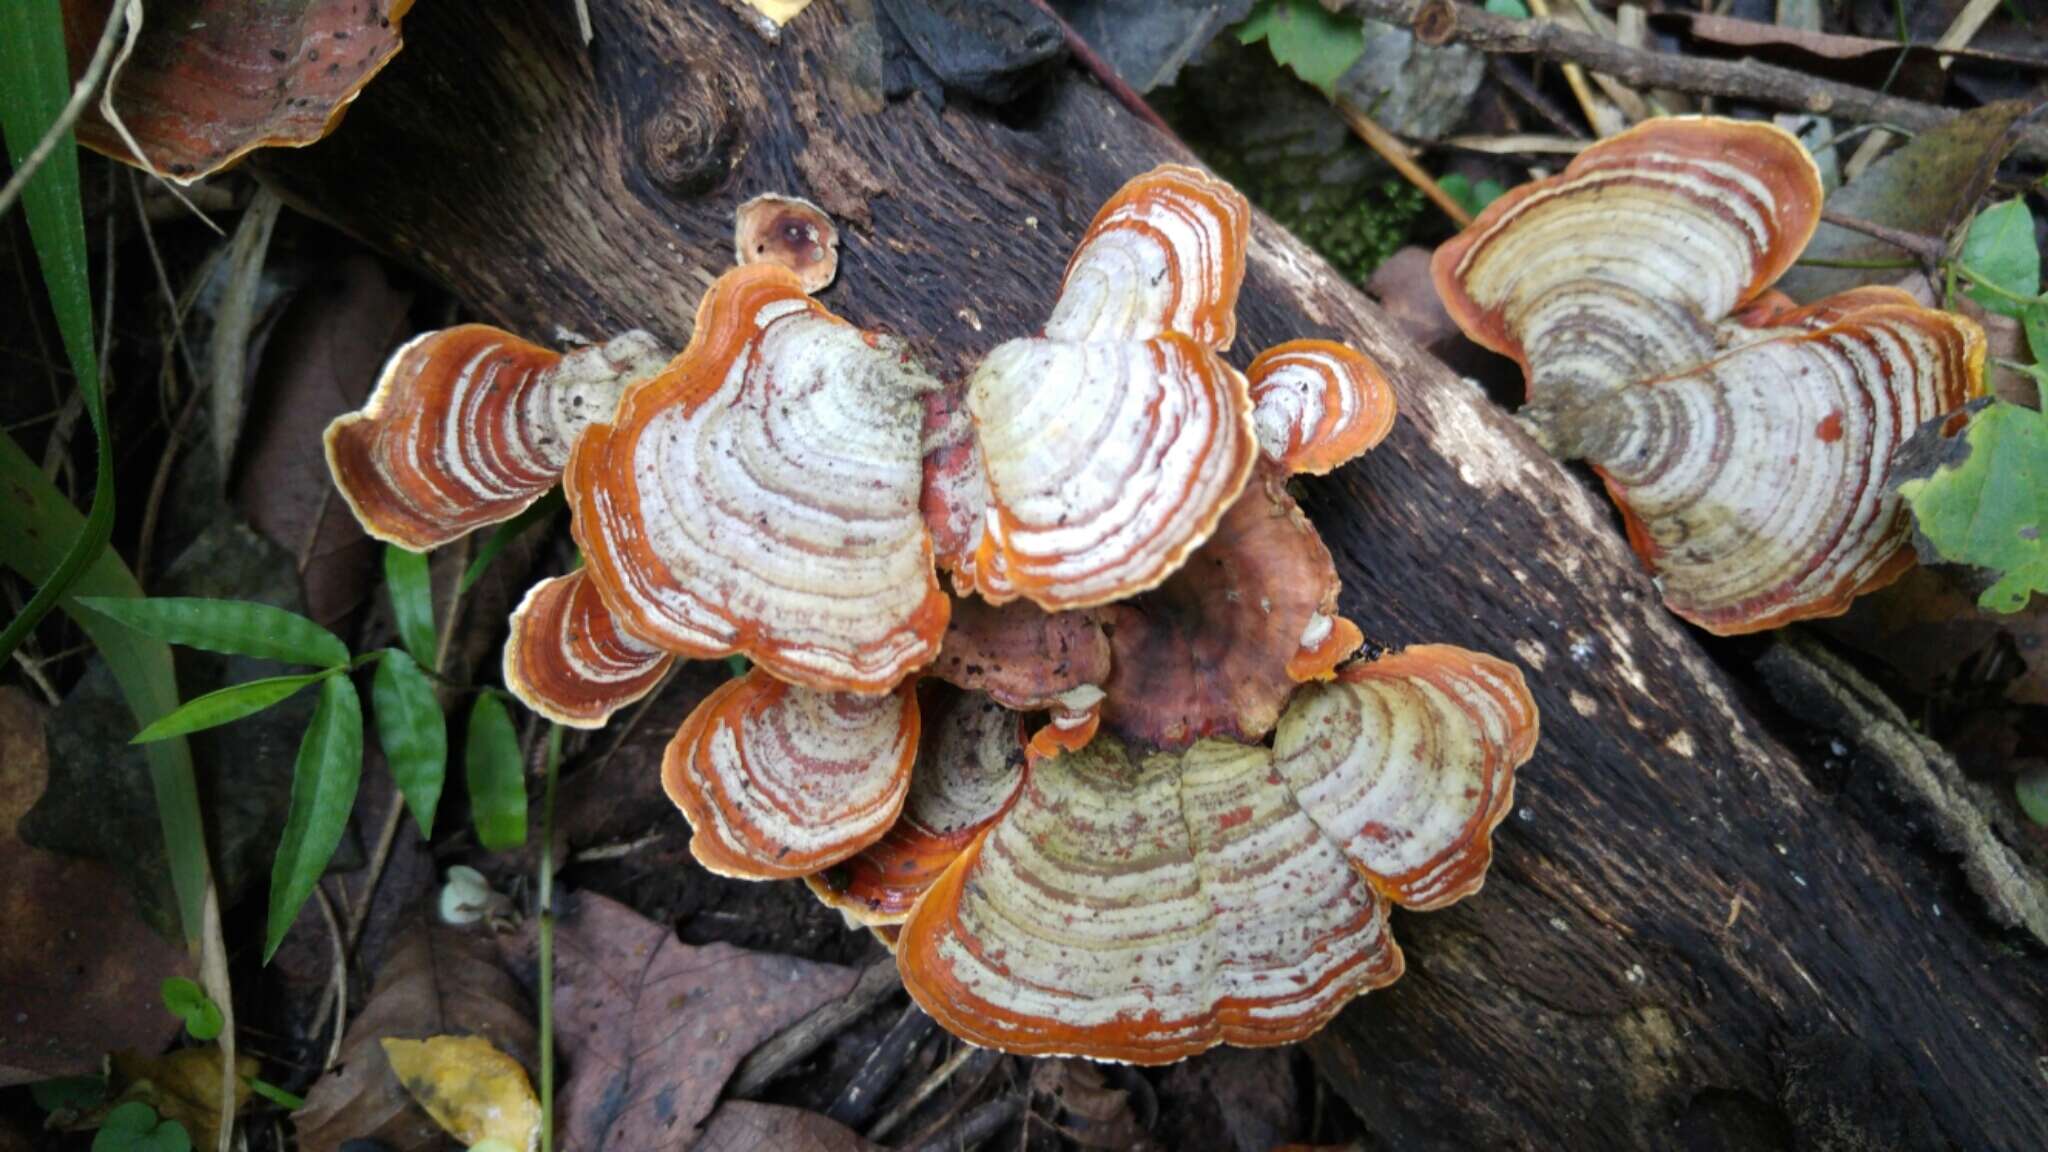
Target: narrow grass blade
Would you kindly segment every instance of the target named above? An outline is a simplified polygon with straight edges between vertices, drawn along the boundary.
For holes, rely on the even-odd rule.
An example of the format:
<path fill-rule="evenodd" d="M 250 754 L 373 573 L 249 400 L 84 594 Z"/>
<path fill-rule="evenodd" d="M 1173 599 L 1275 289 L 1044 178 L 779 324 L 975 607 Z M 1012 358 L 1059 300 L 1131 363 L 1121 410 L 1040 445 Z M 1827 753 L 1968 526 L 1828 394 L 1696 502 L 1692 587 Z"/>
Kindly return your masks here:
<path fill-rule="evenodd" d="M 359 783 L 362 764 L 362 714 L 356 690 L 347 676 L 337 675 L 323 681 L 319 705 L 303 738 L 295 765 L 287 823 L 273 867 L 263 960 L 267 965 L 325 870 L 347 826 Z"/>
<path fill-rule="evenodd" d="M 431 684 L 412 657 L 395 648 L 383 652 L 373 682 L 373 704 L 379 740 L 397 786 L 424 839 L 429 839 L 446 774 L 446 725 Z"/>
<path fill-rule="evenodd" d="M 247 601 L 161 597 L 136 600 L 94 598 L 82 601 L 89 609 L 106 615 L 124 625 L 170 643 L 212 651 L 330 668 L 347 665 L 350 657 L 346 646 L 336 636 L 300 615 L 267 605 Z"/>
<path fill-rule="evenodd" d="M 523 766 L 516 731 L 505 705 L 495 693 L 486 692 L 478 696 L 469 716 L 465 754 L 466 780 L 470 796 L 473 823 L 480 843 L 491 851 L 520 847 L 525 842 L 527 829 L 527 801 Z"/>
<path fill-rule="evenodd" d="M 149 724 L 132 739 L 132 743 L 149 743 L 226 724 L 264 710 L 289 698 L 304 688 L 335 673 L 331 671 L 261 679 L 228 686 L 185 703 L 169 714 Z"/>

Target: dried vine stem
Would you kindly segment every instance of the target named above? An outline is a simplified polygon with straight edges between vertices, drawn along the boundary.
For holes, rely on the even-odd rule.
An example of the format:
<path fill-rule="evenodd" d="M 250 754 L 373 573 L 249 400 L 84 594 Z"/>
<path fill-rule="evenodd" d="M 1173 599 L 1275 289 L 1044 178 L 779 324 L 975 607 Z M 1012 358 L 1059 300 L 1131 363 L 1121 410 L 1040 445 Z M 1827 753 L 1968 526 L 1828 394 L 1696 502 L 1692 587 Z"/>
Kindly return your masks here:
<path fill-rule="evenodd" d="M 1579 64 L 1633 87 L 1652 87 L 1752 101 L 1788 109 L 1863 122 L 1886 122 L 1914 132 L 1928 131 L 1956 117 L 1955 110 L 1891 96 L 1748 59 L 1732 60 L 1687 57 L 1627 46 L 1554 23 L 1506 19 L 1453 0 L 1329 0 L 1329 8 L 1412 28 L 1419 40 L 1429 44 L 1462 43 L 1489 53 L 1528 55 L 1560 63 Z M 2048 159 L 2048 128 L 2032 124 L 2015 132 L 2017 154 L 2030 159 Z"/>

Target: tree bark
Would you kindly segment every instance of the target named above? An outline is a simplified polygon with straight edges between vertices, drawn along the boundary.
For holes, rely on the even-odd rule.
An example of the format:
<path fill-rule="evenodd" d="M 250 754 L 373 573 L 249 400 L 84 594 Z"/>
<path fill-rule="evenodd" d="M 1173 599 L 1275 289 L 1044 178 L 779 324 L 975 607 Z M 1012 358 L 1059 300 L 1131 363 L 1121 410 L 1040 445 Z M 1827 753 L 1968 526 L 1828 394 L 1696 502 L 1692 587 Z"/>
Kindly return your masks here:
<path fill-rule="evenodd" d="M 1304 486 L 1304 501 L 1339 561 L 1347 613 L 1379 644 L 1450 641 L 1518 660 L 1541 702 L 1545 727 L 1482 894 L 1443 914 L 1395 917 L 1409 963 L 1404 981 L 1353 1006 L 1310 1050 L 1383 1148 L 2040 1148 L 2048 1139 L 2042 1027 L 2048 972 L 2026 942 L 1987 923 L 1950 860 L 1811 775 L 1763 727 L 1689 633 L 1668 615 L 1600 500 L 1532 445 L 1480 392 L 1399 336 L 1372 304 L 1268 219 L 1258 220 L 1232 360 L 1295 336 L 1343 338 L 1380 359 L 1395 382 L 1403 414 L 1391 439 L 1358 463 Z M 840 278 L 822 299 L 857 324 L 902 333 L 937 372 L 962 373 L 995 344 L 1042 324 L 1072 245 L 1098 205 L 1131 174 L 1187 154 L 1072 73 L 1002 111 L 882 98 L 880 46 L 868 0 L 812 4 L 773 46 L 720 4 L 616 0 L 591 5 L 597 40 L 583 49 L 568 2 L 439 2 L 407 17 L 405 50 L 324 144 L 264 159 L 262 173 L 296 203 L 426 270 L 498 323 L 544 341 L 643 326 L 680 348 L 702 289 L 730 263 L 733 207 L 765 190 L 811 197 L 843 222 Z"/>

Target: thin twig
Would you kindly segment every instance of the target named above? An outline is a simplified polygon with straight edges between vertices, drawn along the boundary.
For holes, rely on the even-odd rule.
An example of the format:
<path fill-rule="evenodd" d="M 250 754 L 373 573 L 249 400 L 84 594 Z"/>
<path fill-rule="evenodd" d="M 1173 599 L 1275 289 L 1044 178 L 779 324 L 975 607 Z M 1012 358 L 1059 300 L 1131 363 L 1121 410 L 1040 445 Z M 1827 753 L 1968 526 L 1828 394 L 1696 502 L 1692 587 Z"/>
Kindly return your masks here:
<path fill-rule="evenodd" d="M 1736 60 L 1683 56 L 1619 44 L 1553 23 L 1510 20 L 1452 0 L 1329 0 L 1328 7 L 1412 28 L 1420 41 L 1431 45 L 1459 42 L 1486 51 L 1580 64 L 1637 87 L 1661 88 L 1737 99 L 1860 122 L 1885 121 L 1922 133 L 1956 118 L 1958 111 L 1818 78 L 1748 58 Z M 2018 153 L 2030 159 L 2048 159 L 2048 127 L 2032 125 L 2018 135 Z"/>
<path fill-rule="evenodd" d="M 1179 139 L 1173 130 L 1143 98 L 1125 82 L 1115 69 L 1100 57 L 1085 40 L 1047 0 L 1029 0 L 1033 5 L 1060 29 L 1066 46 L 1076 59 L 1123 107 L 1141 120 L 1164 133 L 1171 139 Z"/>
<path fill-rule="evenodd" d="M 1519 98 L 1555 129 L 1567 136 L 1577 139 L 1585 139 L 1586 133 L 1583 128 L 1571 120 L 1556 103 L 1535 84 L 1533 80 L 1521 66 L 1505 56 L 1487 56 L 1489 71 L 1505 88 Z"/>
<path fill-rule="evenodd" d="M 2003 0 L 1970 0 L 1936 42 L 1936 49 L 1965 49 Z M 1868 167 L 1892 140 L 1891 133 L 1881 130 L 1871 134 L 1860 146 L 1843 168 L 1843 179 L 1853 179 Z M 1938 66 L 1945 71 L 1950 67 L 1953 58 L 1945 56 L 1939 59 Z M 1899 59 L 1902 63 L 1906 55 L 1902 50 Z"/>
<path fill-rule="evenodd" d="M 30 180 L 78 120 L 107 71 L 125 21 L 125 15 L 120 6 L 116 5 L 84 73 L 80 77 L 60 115 L 18 165 L 0 193 L 0 215 L 4 215 L 21 195 Z"/>
<path fill-rule="evenodd" d="M 968 1061 L 980 1055 L 992 1061 L 997 1056 L 991 1051 L 963 1043 L 956 1043 L 954 1052 L 914 1087 L 910 1094 L 890 1108 L 866 1132 L 867 1139 L 877 1141 L 884 1138 L 905 1120 L 935 1092 L 953 1078 Z"/>
<path fill-rule="evenodd" d="M 158 169 L 129 130 L 114 104 L 114 93 L 122 72 L 139 41 L 144 19 L 141 0 L 115 0 L 116 7 L 125 9 L 127 21 L 124 41 L 112 65 L 98 104 L 101 116 L 130 152 L 133 164 L 152 176 L 199 220 L 218 235 L 225 236 L 225 231 L 194 203 Z"/>
<path fill-rule="evenodd" d="M 540 1152 L 552 1152 L 554 1131 L 553 990 L 553 937 L 554 915 L 553 892 L 553 822 L 563 734 L 563 727 L 549 723 L 543 797 L 538 887 L 538 994 L 541 1125 Z"/>
<path fill-rule="evenodd" d="M 1515 135 L 1487 136 L 1472 135 L 1447 137 L 1437 142 L 1440 146 L 1480 152 L 1495 155 L 1576 155 L 1595 143 L 1588 139 L 1532 134 Z"/>
<path fill-rule="evenodd" d="M 900 988 L 900 978 L 893 958 L 885 958 L 867 967 L 850 993 L 841 999 L 828 1002 L 759 1046 L 740 1064 L 728 1085 L 727 1095 L 737 1098 L 750 1098 L 792 1065 L 805 1058 L 852 1022 L 887 999 Z"/>
<path fill-rule="evenodd" d="M 1429 199 L 1461 229 L 1472 222 L 1471 214 L 1437 183 L 1436 179 L 1413 160 L 1405 144 L 1366 113 L 1341 98 L 1333 104 L 1339 114 L 1359 137 Z"/>
<path fill-rule="evenodd" d="M 1921 258 L 1930 263 L 1937 263 L 1946 257 L 1946 246 L 1940 239 L 1833 212 L 1823 211 L 1822 220 L 1827 223 L 1877 239 Z"/>
<path fill-rule="evenodd" d="M 324 885 L 315 883 L 314 892 L 333 947 L 334 962 L 331 980 L 334 991 L 333 998 L 338 1003 L 328 1054 L 321 1068 L 322 1074 L 331 1070 L 339 1063 L 347 1018 L 347 979 L 348 953 L 341 929 Z"/>

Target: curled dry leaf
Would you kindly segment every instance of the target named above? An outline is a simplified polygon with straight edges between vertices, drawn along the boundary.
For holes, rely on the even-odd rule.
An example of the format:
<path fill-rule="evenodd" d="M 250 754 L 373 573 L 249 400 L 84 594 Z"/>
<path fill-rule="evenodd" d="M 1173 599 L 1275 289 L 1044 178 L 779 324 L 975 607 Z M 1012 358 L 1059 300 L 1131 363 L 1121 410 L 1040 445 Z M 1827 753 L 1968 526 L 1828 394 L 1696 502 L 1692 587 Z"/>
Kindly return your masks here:
<path fill-rule="evenodd" d="M 523 703 L 551 721 L 576 728 L 601 728 L 615 711 L 642 698 L 661 681 L 673 658 L 622 630 L 582 568 L 566 575 L 543 581 L 529 590 L 513 616 L 502 659 L 504 683 Z"/>
<path fill-rule="evenodd" d="M 849 994 L 858 978 L 855 970 L 716 944 L 696 948 L 682 943 L 667 929 L 604 897 L 583 893 L 564 900 L 556 930 L 556 1034 L 571 1072 L 558 1098 L 560 1146 L 586 1152 L 625 1152 L 688 1147 L 736 1066 L 760 1043 L 826 1003 Z M 530 927 L 518 946 L 529 960 L 537 940 Z"/>
<path fill-rule="evenodd" d="M 1206 739 L 1184 752 L 1133 756 L 1114 737 L 1102 736 L 1080 751 L 1037 761 L 1015 806 L 953 863 L 913 909 L 898 940 L 899 966 L 912 996 L 945 1027 L 973 1043 L 1025 1054 L 1067 1054 L 1140 1063 L 1166 1063 L 1219 1044 L 1287 1044 L 1312 1034 L 1352 997 L 1398 979 L 1403 961 L 1386 928 L 1387 900 L 1433 909 L 1478 889 L 1490 854 L 1490 835 L 1512 796 L 1513 771 L 1533 753 L 1538 716 L 1517 670 L 1499 659 L 1430 645 L 1349 669 L 1336 683 L 1311 687 L 1282 720 L 1276 750 Z"/>
<path fill-rule="evenodd" d="M 156 169 L 185 184 L 229 166 L 254 148 L 303 145 L 317 141 L 337 126 L 348 105 L 401 47 L 399 23 L 413 0 L 289 0 L 253 5 L 232 0 L 188 0 L 152 9 L 118 78 L 113 102 L 116 113 Z M 75 77 L 84 72 L 117 0 L 64 0 L 66 44 Z M 133 162 L 128 147 L 92 105 L 76 126 L 79 142 L 116 159 Z"/>
<path fill-rule="evenodd" d="M 1246 381 L 1217 356 L 1234 337 L 1236 297 L 1243 274 L 1250 208 L 1232 187 L 1190 168 L 1166 164 L 1130 182 L 1102 208 L 1076 250 L 1043 336 L 1005 342 L 985 359 L 968 383 L 967 401 L 977 432 L 990 497 L 970 570 L 956 574 L 993 600 L 1022 595 L 1049 609 L 1082 607 L 1126 597 L 1162 581 L 1206 538 L 1245 482 L 1256 452 Z"/>
<path fill-rule="evenodd" d="M 914 683 L 882 696 L 816 691 L 782 682 L 758 668 L 726 683 L 704 700 L 681 726 L 664 755 L 662 773 L 665 790 L 693 827 L 692 856 L 719 875 L 756 879 L 794 878 L 831 866 L 875 842 L 895 823 L 910 785 L 921 722 Z"/>
<path fill-rule="evenodd" d="M 814 294 L 828 287 L 836 276 L 839 244 L 838 232 L 829 215 L 808 200 L 765 193 L 746 201 L 736 210 L 734 258 L 737 265 L 764 263 L 781 266 L 796 274 L 805 291 Z"/>
<path fill-rule="evenodd" d="M 399 349 L 388 361 L 366 406 L 331 422 L 325 436 L 327 459 L 337 487 L 371 536 L 417 552 L 437 547 L 485 525 L 512 519 L 555 485 L 579 436 L 595 422 L 610 419 L 629 384 L 656 373 L 667 356 L 646 332 L 630 332 L 605 344 L 561 355 L 489 326 L 472 324 L 421 335 Z"/>
<path fill-rule="evenodd" d="M 896 341 L 852 327 L 809 299 L 793 273 L 772 265 L 751 265 L 727 273 L 704 295 L 689 348 L 657 377 L 629 391 L 613 424 L 594 426 L 577 445 L 565 481 L 591 578 L 628 630 L 670 652 L 704 658 L 742 653 L 777 676 L 817 689 L 882 693 L 932 658 L 944 631 L 949 605 L 932 572 L 932 546 L 920 514 L 923 396 L 937 387 Z"/>
<path fill-rule="evenodd" d="M 516 1152 L 531 1152 L 539 1147 L 541 1107 L 523 1066 L 480 1036 L 434 1036 L 421 1041 L 386 1037 L 380 1043 L 394 1073 L 410 1095 L 440 1127 L 467 1148 L 491 1139 Z"/>
<path fill-rule="evenodd" d="M 1913 428 L 1981 392 L 1985 337 L 1973 321 L 1913 305 L 1896 289 L 1862 288 L 1802 308 L 1768 287 L 1796 258 L 1818 221 L 1819 175 L 1793 137 L 1771 126 L 1710 119 L 1656 120 L 1585 150 L 1561 175 L 1515 189 L 1437 253 L 1432 271 L 1451 313 L 1471 338 L 1522 363 L 1530 392 L 1523 420 L 1546 448 L 1593 464 L 1624 513 L 1630 539 L 1674 612 L 1717 634 L 1745 633 L 1843 612 L 1854 597 L 1893 580 L 1910 562 L 1906 513 L 1888 487 L 1895 453 Z"/>
<path fill-rule="evenodd" d="M 312 1086 L 305 1106 L 293 1115 L 301 1147 L 308 1152 L 338 1152 L 346 1141 L 375 1138 L 396 1152 L 415 1152 L 441 1143 L 441 1129 L 411 1101 L 385 1053 L 384 1040 L 468 1035 L 478 1037 L 530 1069 L 536 1041 L 525 994 L 501 966 L 487 939 L 444 926 L 422 925 L 400 940 L 382 966 L 369 1001 L 345 1033 L 339 1063 Z"/>
<path fill-rule="evenodd" d="M 902 813 L 882 838 L 841 864 L 805 878 L 818 899 L 870 927 L 900 923 L 920 895 L 981 831 L 1008 809 L 1024 780 L 1025 746 L 1019 717 L 990 697 L 929 682 L 921 687 L 922 737 Z"/>
<path fill-rule="evenodd" d="M 223 1055 L 218 1045 L 210 1044 L 152 1056 L 130 1051 L 115 1052 L 107 1060 L 112 1085 L 116 1091 L 115 1103 L 138 1102 L 146 1104 L 163 1118 L 181 1125 L 196 1149 L 212 1149 L 221 1146 L 221 1094 L 225 1081 L 222 1065 Z M 255 1057 L 244 1054 L 236 1059 L 234 1112 L 239 1112 L 250 1100 L 249 1080 L 261 1070 Z"/>

